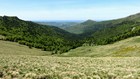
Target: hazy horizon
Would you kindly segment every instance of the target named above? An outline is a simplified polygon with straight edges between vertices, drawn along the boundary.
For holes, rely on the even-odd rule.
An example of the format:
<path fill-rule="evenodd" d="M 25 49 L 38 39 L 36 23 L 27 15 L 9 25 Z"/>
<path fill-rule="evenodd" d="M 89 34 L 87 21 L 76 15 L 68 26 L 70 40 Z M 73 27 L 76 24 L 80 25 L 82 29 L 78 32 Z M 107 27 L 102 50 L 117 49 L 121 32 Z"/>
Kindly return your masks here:
<path fill-rule="evenodd" d="M 139 6 L 140 1 L 138 0 L 133 1 L 131 0 L 116 0 L 118 1 L 110 0 L 21 0 L 11 0 L 13 1 L 7 0 L 1 0 L 0 6 L 1 4 L 0 11 L 0 16 L 6 15 L 9 16 L 16 16 L 23 20 L 40 21 L 59 21 L 57 20 L 63 21 L 67 21 L 76 20 L 74 21 L 80 20 L 82 21 L 90 19 L 92 20 L 99 21 L 115 19 L 121 18 L 134 14 L 139 13 L 140 9 L 140 4 Z"/>

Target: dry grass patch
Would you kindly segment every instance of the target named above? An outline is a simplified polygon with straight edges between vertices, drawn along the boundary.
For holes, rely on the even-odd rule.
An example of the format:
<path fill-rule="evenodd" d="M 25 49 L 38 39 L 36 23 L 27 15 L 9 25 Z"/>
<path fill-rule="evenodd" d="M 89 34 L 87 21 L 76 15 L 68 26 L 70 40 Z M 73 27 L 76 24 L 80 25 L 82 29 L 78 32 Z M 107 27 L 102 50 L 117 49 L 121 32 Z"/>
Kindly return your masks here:
<path fill-rule="evenodd" d="M 0 78 L 6 79 L 10 79 L 14 78 L 19 79 L 139 79 L 140 77 L 140 63 L 139 65 L 140 58 L 138 57 L 114 57 L 112 58 L 113 57 L 106 58 L 108 57 L 99 58 L 81 57 L 67 57 L 69 58 L 63 57 L 57 57 L 39 56 L 27 56 L 1 55 L 0 58 Z"/>

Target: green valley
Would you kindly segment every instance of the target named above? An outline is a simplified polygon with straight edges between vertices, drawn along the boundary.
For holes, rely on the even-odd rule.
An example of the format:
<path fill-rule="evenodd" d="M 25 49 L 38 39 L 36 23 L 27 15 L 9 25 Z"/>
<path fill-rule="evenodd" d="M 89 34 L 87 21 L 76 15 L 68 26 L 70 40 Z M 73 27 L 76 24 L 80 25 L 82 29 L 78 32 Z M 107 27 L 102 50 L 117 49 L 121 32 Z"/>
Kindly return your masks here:
<path fill-rule="evenodd" d="M 140 79 L 140 0 L 0 0 L 0 79 Z"/>
<path fill-rule="evenodd" d="M 139 65 L 140 57 L 140 30 L 139 13 L 125 18 L 114 20 L 99 22 L 89 20 L 77 25 L 77 27 L 70 27 L 73 29 L 73 33 L 68 32 L 57 27 L 48 25 L 43 25 L 39 24 L 29 21 L 25 21 L 20 19 L 16 17 L 12 17 L 6 16 L 0 17 L 0 79 L 140 79 L 140 63 Z M 82 29 L 84 30 L 80 30 L 79 27 Z"/>

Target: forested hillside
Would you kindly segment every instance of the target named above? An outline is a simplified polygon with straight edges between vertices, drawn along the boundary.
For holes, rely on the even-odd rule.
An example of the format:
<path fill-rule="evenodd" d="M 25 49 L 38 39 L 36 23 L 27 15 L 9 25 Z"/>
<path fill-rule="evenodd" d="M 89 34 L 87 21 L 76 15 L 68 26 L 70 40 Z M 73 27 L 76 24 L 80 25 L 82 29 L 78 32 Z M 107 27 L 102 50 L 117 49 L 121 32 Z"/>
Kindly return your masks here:
<path fill-rule="evenodd" d="M 61 53 L 66 52 L 71 49 L 75 48 L 82 45 L 82 43 L 77 40 L 81 38 L 80 37 L 74 34 L 69 33 L 63 30 L 56 27 L 50 27 L 46 25 L 42 25 L 34 23 L 33 22 L 20 20 L 19 18 L 15 17 L 1 16 L 0 19 L 0 35 L 6 36 L 4 37 L 6 38 L 2 40 L 6 40 L 10 41 L 19 42 L 21 44 L 29 46 L 30 48 L 35 47 L 35 48 L 39 48 L 46 51 L 53 51 L 53 53 Z"/>
<path fill-rule="evenodd" d="M 140 13 L 132 15 L 130 15 L 130 16 L 118 19 L 103 21 L 97 21 L 99 22 L 92 20 L 88 20 L 82 23 L 69 27 L 64 30 L 66 30 L 72 33 L 81 34 L 89 32 L 92 33 L 102 29 L 110 27 L 108 28 L 112 27 L 120 25 L 119 24 L 127 21 L 128 22 L 132 21 L 135 22 L 140 22 Z"/>
<path fill-rule="evenodd" d="M 68 31 L 74 33 L 81 35 L 79 36 L 82 36 L 87 39 L 85 39 L 85 43 L 91 45 L 101 45 L 113 43 L 117 41 L 119 41 L 125 39 L 129 37 L 137 36 L 140 35 L 140 13 L 134 15 L 132 15 L 124 18 L 112 20 L 98 22 L 90 20 L 87 20 L 87 21 L 80 24 L 76 26 L 70 27 L 66 30 L 70 30 Z"/>
<path fill-rule="evenodd" d="M 91 29 L 82 34 L 88 35 L 90 37 L 87 39 L 87 43 L 91 45 L 95 44 L 96 45 L 100 45 L 113 43 L 120 40 L 126 39 L 126 38 L 140 35 L 140 14 L 135 14 L 137 15 L 132 15 L 128 17 L 120 19 L 107 21 L 96 23 L 95 25 L 88 27 L 89 30 L 89 28 Z"/>

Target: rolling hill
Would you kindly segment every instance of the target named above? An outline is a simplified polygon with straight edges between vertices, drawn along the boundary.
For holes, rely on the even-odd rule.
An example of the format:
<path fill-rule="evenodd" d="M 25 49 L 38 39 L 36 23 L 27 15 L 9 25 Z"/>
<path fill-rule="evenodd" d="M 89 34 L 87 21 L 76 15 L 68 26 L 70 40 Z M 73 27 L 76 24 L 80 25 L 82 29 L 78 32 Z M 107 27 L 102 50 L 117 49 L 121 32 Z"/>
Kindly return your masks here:
<path fill-rule="evenodd" d="M 140 48 L 139 50 L 140 46 L 140 36 L 136 36 L 138 37 L 134 37 L 130 38 L 117 42 L 113 44 L 104 45 L 94 46 L 87 46 L 85 45 L 81 47 L 79 47 L 75 49 L 69 51 L 68 53 L 65 53 L 61 56 L 65 56 L 80 57 L 139 57 L 140 55 Z"/>
<path fill-rule="evenodd" d="M 138 14 L 130 15 L 130 16 L 118 19 L 103 21 L 101 21 L 97 22 L 93 20 L 88 20 L 84 22 L 70 27 L 64 29 L 72 33 L 80 34 L 90 32 L 94 32 L 105 28 L 112 27 L 116 26 L 121 23 L 124 22 L 128 21 L 129 23 L 131 21 L 136 22 L 140 22 L 140 13 L 136 13 Z"/>

